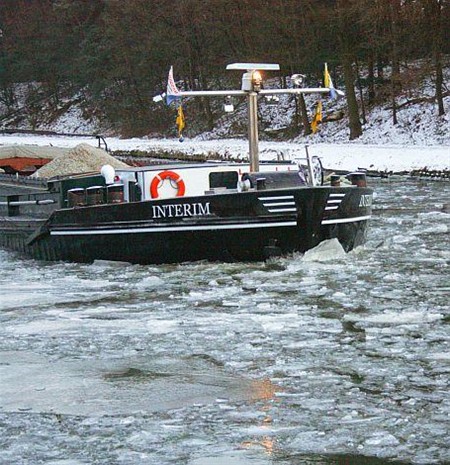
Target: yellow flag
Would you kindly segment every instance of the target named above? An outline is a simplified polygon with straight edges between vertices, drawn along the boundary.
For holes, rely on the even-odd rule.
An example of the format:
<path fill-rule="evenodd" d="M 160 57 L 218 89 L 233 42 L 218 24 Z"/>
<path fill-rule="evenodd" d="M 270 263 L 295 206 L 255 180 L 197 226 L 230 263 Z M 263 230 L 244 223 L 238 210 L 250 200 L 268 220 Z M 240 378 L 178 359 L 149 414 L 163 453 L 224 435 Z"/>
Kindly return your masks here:
<path fill-rule="evenodd" d="M 185 126 L 185 119 L 183 109 L 181 104 L 178 108 L 177 114 L 176 123 L 178 130 L 178 134 L 181 139 L 182 136 L 182 132 Z"/>
<path fill-rule="evenodd" d="M 318 124 L 322 122 L 322 103 L 320 100 L 317 102 L 317 106 L 311 124 L 311 129 L 314 135 L 317 132 L 318 128 Z"/>

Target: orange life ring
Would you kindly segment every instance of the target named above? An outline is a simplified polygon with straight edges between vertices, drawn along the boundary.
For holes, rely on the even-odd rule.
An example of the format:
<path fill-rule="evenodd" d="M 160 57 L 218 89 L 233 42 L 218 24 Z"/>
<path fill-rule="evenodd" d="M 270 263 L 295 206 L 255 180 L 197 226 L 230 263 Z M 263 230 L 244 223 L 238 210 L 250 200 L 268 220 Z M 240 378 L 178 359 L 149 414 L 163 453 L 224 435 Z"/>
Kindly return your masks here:
<path fill-rule="evenodd" d="M 158 190 L 160 183 L 166 179 L 169 179 L 177 184 L 178 191 L 176 196 L 180 197 L 184 196 L 185 192 L 185 184 L 180 175 L 174 172 L 169 170 L 165 170 L 157 174 L 153 179 L 151 183 L 150 188 L 151 197 L 155 199 L 159 197 Z"/>

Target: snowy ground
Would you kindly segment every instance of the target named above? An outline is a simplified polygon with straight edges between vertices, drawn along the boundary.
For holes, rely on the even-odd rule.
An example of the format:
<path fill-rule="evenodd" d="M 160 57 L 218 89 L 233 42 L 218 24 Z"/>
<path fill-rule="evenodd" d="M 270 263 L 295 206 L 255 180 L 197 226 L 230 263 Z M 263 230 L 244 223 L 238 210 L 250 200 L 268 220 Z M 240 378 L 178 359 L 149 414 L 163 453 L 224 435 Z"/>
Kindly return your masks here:
<path fill-rule="evenodd" d="M 350 143 L 332 144 L 320 143 L 308 146 L 311 154 L 320 156 L 325 167 L 331 169 L 354 170 L 360 168 L 373 170 L 401 172 L 419 168 L 426 166 L 430 169 L 450 169 L 450 145 L 427 146 L 387 145 L 370 145 Z M 207 140 L 186 139 L 182 144 L 176 139 L 129 139 L 107 138 L 108 147 L 112 150 L 160 150 L 182 152 L 190 154 L 212 153 L 216 152 L 224 156 L 245 157 L 249 154 L 246 140 L 237 139 Z M 96 138 L 77 137 L 21 135 L 0 135 L 0 145 L 23 144 L 33 144 L 41 146 L 50 145 L 64 147 L 73 147 L 80 143 L 87 143 L 97 146 Z M 305 152 L 304 144 L 291 142 L 260 142 L 261 159 L 268 160 L 284 157 L 286 160 L 304 156 Z"/>
<path fill-rule="evenodd" d="M 450 94 L 444 97 L 445 115 L 438 116 L 436 103 L 433 98 L 436 91 L 433 79 L 427 78 L 405 87 L 397 99 L 398 111 L 398 124 L 392 125 L 392 110 L 389 102 L 365 109 L 365 122 L 362 136 L 355 141 L 350 142 L 347 116 L 337 121 L 325 122 L 320 126 L 318 133 L 304 137 L 299 135 L 290 142 L 260 142 L 261 159 L 293 158 L 304 157 L 304 145 L 309 145 L 311 154 L 320 156 L 325 167 L 331 169 L 353 170 L 359 168 L 383 171 L 403 172 L 425 167 L 432 169 L 450 169 Z M 232 139 L 238 133 L 245 133 L 247 112 L 245 104 L 236 99 L 234 113 L 223 112 L 213 131 L 204 133 L 194 139 L 186 137 L 182 144 L 176 139 L 122 139 L 118 137 L 107 138 L 108 147 L 112 150 L 130 150 L 180 152 L 191 154 L 218 153 L 224 157 L 243 158 L 248 157 L 248 147 L 244 137 Z M 264 139 L 265 132 L 273 134 L 291 128 L 294 120 L 295 102 L 291 97 L 281 96 L 277 105 L 271 105 L 263 98 L 259 99 L 258 110 L 261 139 Z M 99 132 L 99 122 L 85 120 L 81 109 L 74 105 L 56 119 L 39 122 L 36 129 L 53 131 L 59 133 L 93 134 Z M 23 144 L 51 145 L 65 147 L 71 147 L 83 142 L 97 146 L 96 138 L 78 137 L 11 135 L 0 135 L 0 145 Z M 346 113 L 346 99 L 332 100 L 323 98 L 323 112 L 325 118 L 338 112 Z M 308 113 L 311 118 L 316 105 L 317 96 L 305 96 Z M 186 103 L 186 133 L 188 136 L 193 117 L 189 110 L 189 99 Z M 17 90 L 19 103 L 25 98 L 27 87 L 19 86 Z M 450 82 L 450 65 L 444 68 L 444 82 Z M 17 127 L 27 130 L 32 126 L 25 118 Z M 221 104 L 215 100 L 215 112 L 221 114 Z M 278 83 L 268 81 L 268 87 L 276 87 Z M 176 112 L 174 107 L 174 119 L 173 134 L 176 134 L 175 122 Z M 0 114 L 4 111 L 0 105 Z"/>

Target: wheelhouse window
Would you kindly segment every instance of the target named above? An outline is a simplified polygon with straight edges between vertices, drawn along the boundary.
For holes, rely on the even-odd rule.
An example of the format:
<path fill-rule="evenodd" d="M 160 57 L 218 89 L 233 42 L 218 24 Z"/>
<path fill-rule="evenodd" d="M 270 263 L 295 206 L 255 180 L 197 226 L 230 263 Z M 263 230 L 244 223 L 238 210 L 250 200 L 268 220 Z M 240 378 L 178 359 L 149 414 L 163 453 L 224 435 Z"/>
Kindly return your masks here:
<path fill-rule="evenodd" d="M 219 188 L 236 189 L 238 181 L 238 173 L 235 171 L 227 171 L 221 172 L 210 173 L 209 178 L 210 189 Z"/>

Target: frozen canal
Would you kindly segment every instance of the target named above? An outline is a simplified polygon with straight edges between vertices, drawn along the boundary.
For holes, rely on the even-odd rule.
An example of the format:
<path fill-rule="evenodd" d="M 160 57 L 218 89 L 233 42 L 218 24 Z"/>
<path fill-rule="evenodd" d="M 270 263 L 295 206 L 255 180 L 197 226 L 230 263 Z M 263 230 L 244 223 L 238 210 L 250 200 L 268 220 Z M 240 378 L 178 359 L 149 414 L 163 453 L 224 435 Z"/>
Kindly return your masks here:
<path fill-rule="evenodd" d="M 332 464 L 375 465 L 391 463 L 436 464 L 450 463 L 450 212 L 450 185 L 444 182 L 376 181 L 375 213 L 367 245 L 343 257 L 331 251 L 284 258 L 269 263 L 241 264 L 198 263 L 164 266 L 134 266 L 101 262 L 88 265 L 37 262 L 0 250 L 0 464 L 101 465 L 310 465 Z"/>

